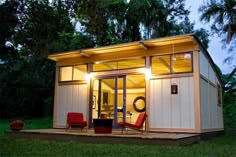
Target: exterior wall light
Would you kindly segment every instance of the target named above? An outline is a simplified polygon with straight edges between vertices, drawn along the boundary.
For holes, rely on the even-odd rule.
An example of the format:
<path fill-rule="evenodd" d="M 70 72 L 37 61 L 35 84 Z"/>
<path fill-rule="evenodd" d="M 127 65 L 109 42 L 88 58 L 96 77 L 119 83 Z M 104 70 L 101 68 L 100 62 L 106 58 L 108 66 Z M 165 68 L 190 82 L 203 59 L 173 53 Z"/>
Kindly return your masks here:
<path fill-rule="evenodd" d="M 171 94 L 178 94 L 178 85 L 174 83 L 171 85 Z"/>

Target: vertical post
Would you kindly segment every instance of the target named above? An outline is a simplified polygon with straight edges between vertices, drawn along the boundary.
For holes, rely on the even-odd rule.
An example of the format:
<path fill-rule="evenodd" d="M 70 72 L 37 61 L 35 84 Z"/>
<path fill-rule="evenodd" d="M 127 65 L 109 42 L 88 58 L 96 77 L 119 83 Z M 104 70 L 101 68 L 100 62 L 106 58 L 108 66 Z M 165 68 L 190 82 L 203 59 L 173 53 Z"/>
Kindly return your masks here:
<path fill-rule="evenodd" d="M 200 72 L 199 67 L 200 69 L 199 63 L 200 61 L 199 56 L 199 52 L 198 50 L 196 51 L 197 50 L 193 51 L 193 72 L 194 76 L 193 74 L 194 79 L 193 77 L 194 87 L 194 104 L 195 116 L 194 114 L 195 120 L 195 128 L 196 132 L 200 133 L 202 129 L 201 128 L 201 109 L 200 98 L 201 100 L 200 95 Z"/>
<path fill-rule="evenodd" d="M 87 107 L 88 105 L 87 110 L 87 118 L 89 123 L 88 126 L 92 127 L 92 123 L 93 111 L 93 106 L 92 108 L 93 102 L 93 80 L 91 77 L 88 84 L 87 83 L 88 87 L 87 86 L 88 90 L 88 102 Z M 92 64 L 90 63 L 88 64 L 87 65 L 87 72 L 89 75 L 92 71 Z"/>
<path fill-rule="evenodd" d="M 114 93 L 114 124 L 112 125 L 116 126 L 117 124 L 118 117 L 116 116 L 118 116 L 117 113 L 117 103 L 118 97 L 117 99 L 118 95 L 118 77 L 116 76 L 114 77 L 115 81 L 114 84 L 115 82 Z"/>
<path fill-rule="evenodd" d="M 145 76 L 145 81 L 146 85 L 145 92 L 145 99 L 146 111 L 147 115 L 150 115 L 150 79 L 149 77 L 151 76 Z M 151 70 L 150 67 L 151 69 L 151 63 L 150 56 L 146 56 L 145 60 L 146 70 L 148 69 Z M 150 123 L 150 118 L 147 118 L 146 122 L 145 123 L 145 129 L 148 133 L 149 129 Z M 148 75 L 150 75 L 149 73 Z"/>
<path fill-rule="evenodd" d="M 59 77 L 59 71 L 60 69 L 58 65 L 56 65 L 55 76 L 55 88 L 54 93 L 55 91 L 54 96 L 54 103 L 53 118 L 53 128 L 56 128 L 57 127 L 57 123 L 58 119 L 57 120 L 58 114 L 59 114 L 57 108 L 58 110 L 58 92 L 59 88 L 58 90 L 59 83 L 58 85 Z"/>
<path fill-rule="evenodd" d="M 126 75 L 122 77 L 123 79 L 123 121 L 126 121 Z"/>
<path fill-rule="evenodd" d="M 101 98 L 102 90 L 101 92 L 102 81 L 103 80 L 99 79 L 98 90 L 98 117 L 96 118 L 100 118 L 101 108 Z"/>

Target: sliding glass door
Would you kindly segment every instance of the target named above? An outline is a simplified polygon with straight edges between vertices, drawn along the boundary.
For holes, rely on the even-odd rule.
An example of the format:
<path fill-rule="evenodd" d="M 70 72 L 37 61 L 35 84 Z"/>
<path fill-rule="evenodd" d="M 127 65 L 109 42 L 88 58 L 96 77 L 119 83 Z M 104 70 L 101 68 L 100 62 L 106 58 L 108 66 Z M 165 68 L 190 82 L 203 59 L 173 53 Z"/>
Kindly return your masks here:
<path fill-rule="evenodd" d="M 114 76 L 110 77 L 103 77 L 97 78 L 93 80 L 93 92 L 92 119 L 96 118 L 100 118 L 113 119 L 113 127 L 118 127 L 118 122 L 121 121 L 125 120 L 126 112 L 126 76 Z"/>

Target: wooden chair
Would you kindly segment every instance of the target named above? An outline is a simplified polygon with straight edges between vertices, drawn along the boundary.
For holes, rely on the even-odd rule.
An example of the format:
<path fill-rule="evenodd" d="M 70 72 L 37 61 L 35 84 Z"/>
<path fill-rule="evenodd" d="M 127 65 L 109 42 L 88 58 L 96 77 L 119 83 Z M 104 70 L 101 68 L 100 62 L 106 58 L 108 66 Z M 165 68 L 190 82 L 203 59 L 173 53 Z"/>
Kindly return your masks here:
<path fill-rule="evenodd" d="M 141 133 L 143 133 L 143 129 L 142 128 L 145 121 L 147 117 L 147 114 L 145 113 L 140 113 L 137 119 L 135 124 L 124 122 L 119 122 L 119 124 L 122 128 L 122 133 L 123 135 L 123 130 L 126 128 L 130 128 L 136 130 L 141 131 Z"/>
<path fill-rule="evenodd" d="M 81 131 L 82 133 L 82 129 L 86 127 L 87 125 L 87 121 L 84 121 L 83 118 L 83 113 L 71 112 L 70 111 L 67 115 L 67 123 L 66 128 L 67 130 L 72 128 L 73 127 L 77 127 L 81 129 Z"/>

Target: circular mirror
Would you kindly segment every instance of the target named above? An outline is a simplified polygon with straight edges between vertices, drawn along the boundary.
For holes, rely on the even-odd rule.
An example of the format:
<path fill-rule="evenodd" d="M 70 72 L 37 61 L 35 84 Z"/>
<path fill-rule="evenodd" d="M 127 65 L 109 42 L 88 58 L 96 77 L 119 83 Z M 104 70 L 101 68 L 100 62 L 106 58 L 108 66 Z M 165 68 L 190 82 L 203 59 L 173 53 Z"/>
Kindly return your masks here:
<path fill-rule="evenodd" d="M 134 111 L 140 112 L 144 112 L 145 110 L 145 98 L 142 96 L 138 96 L 138 97 L 134 99 L 133 104 L 133 108 L 136 110 Z"/>

